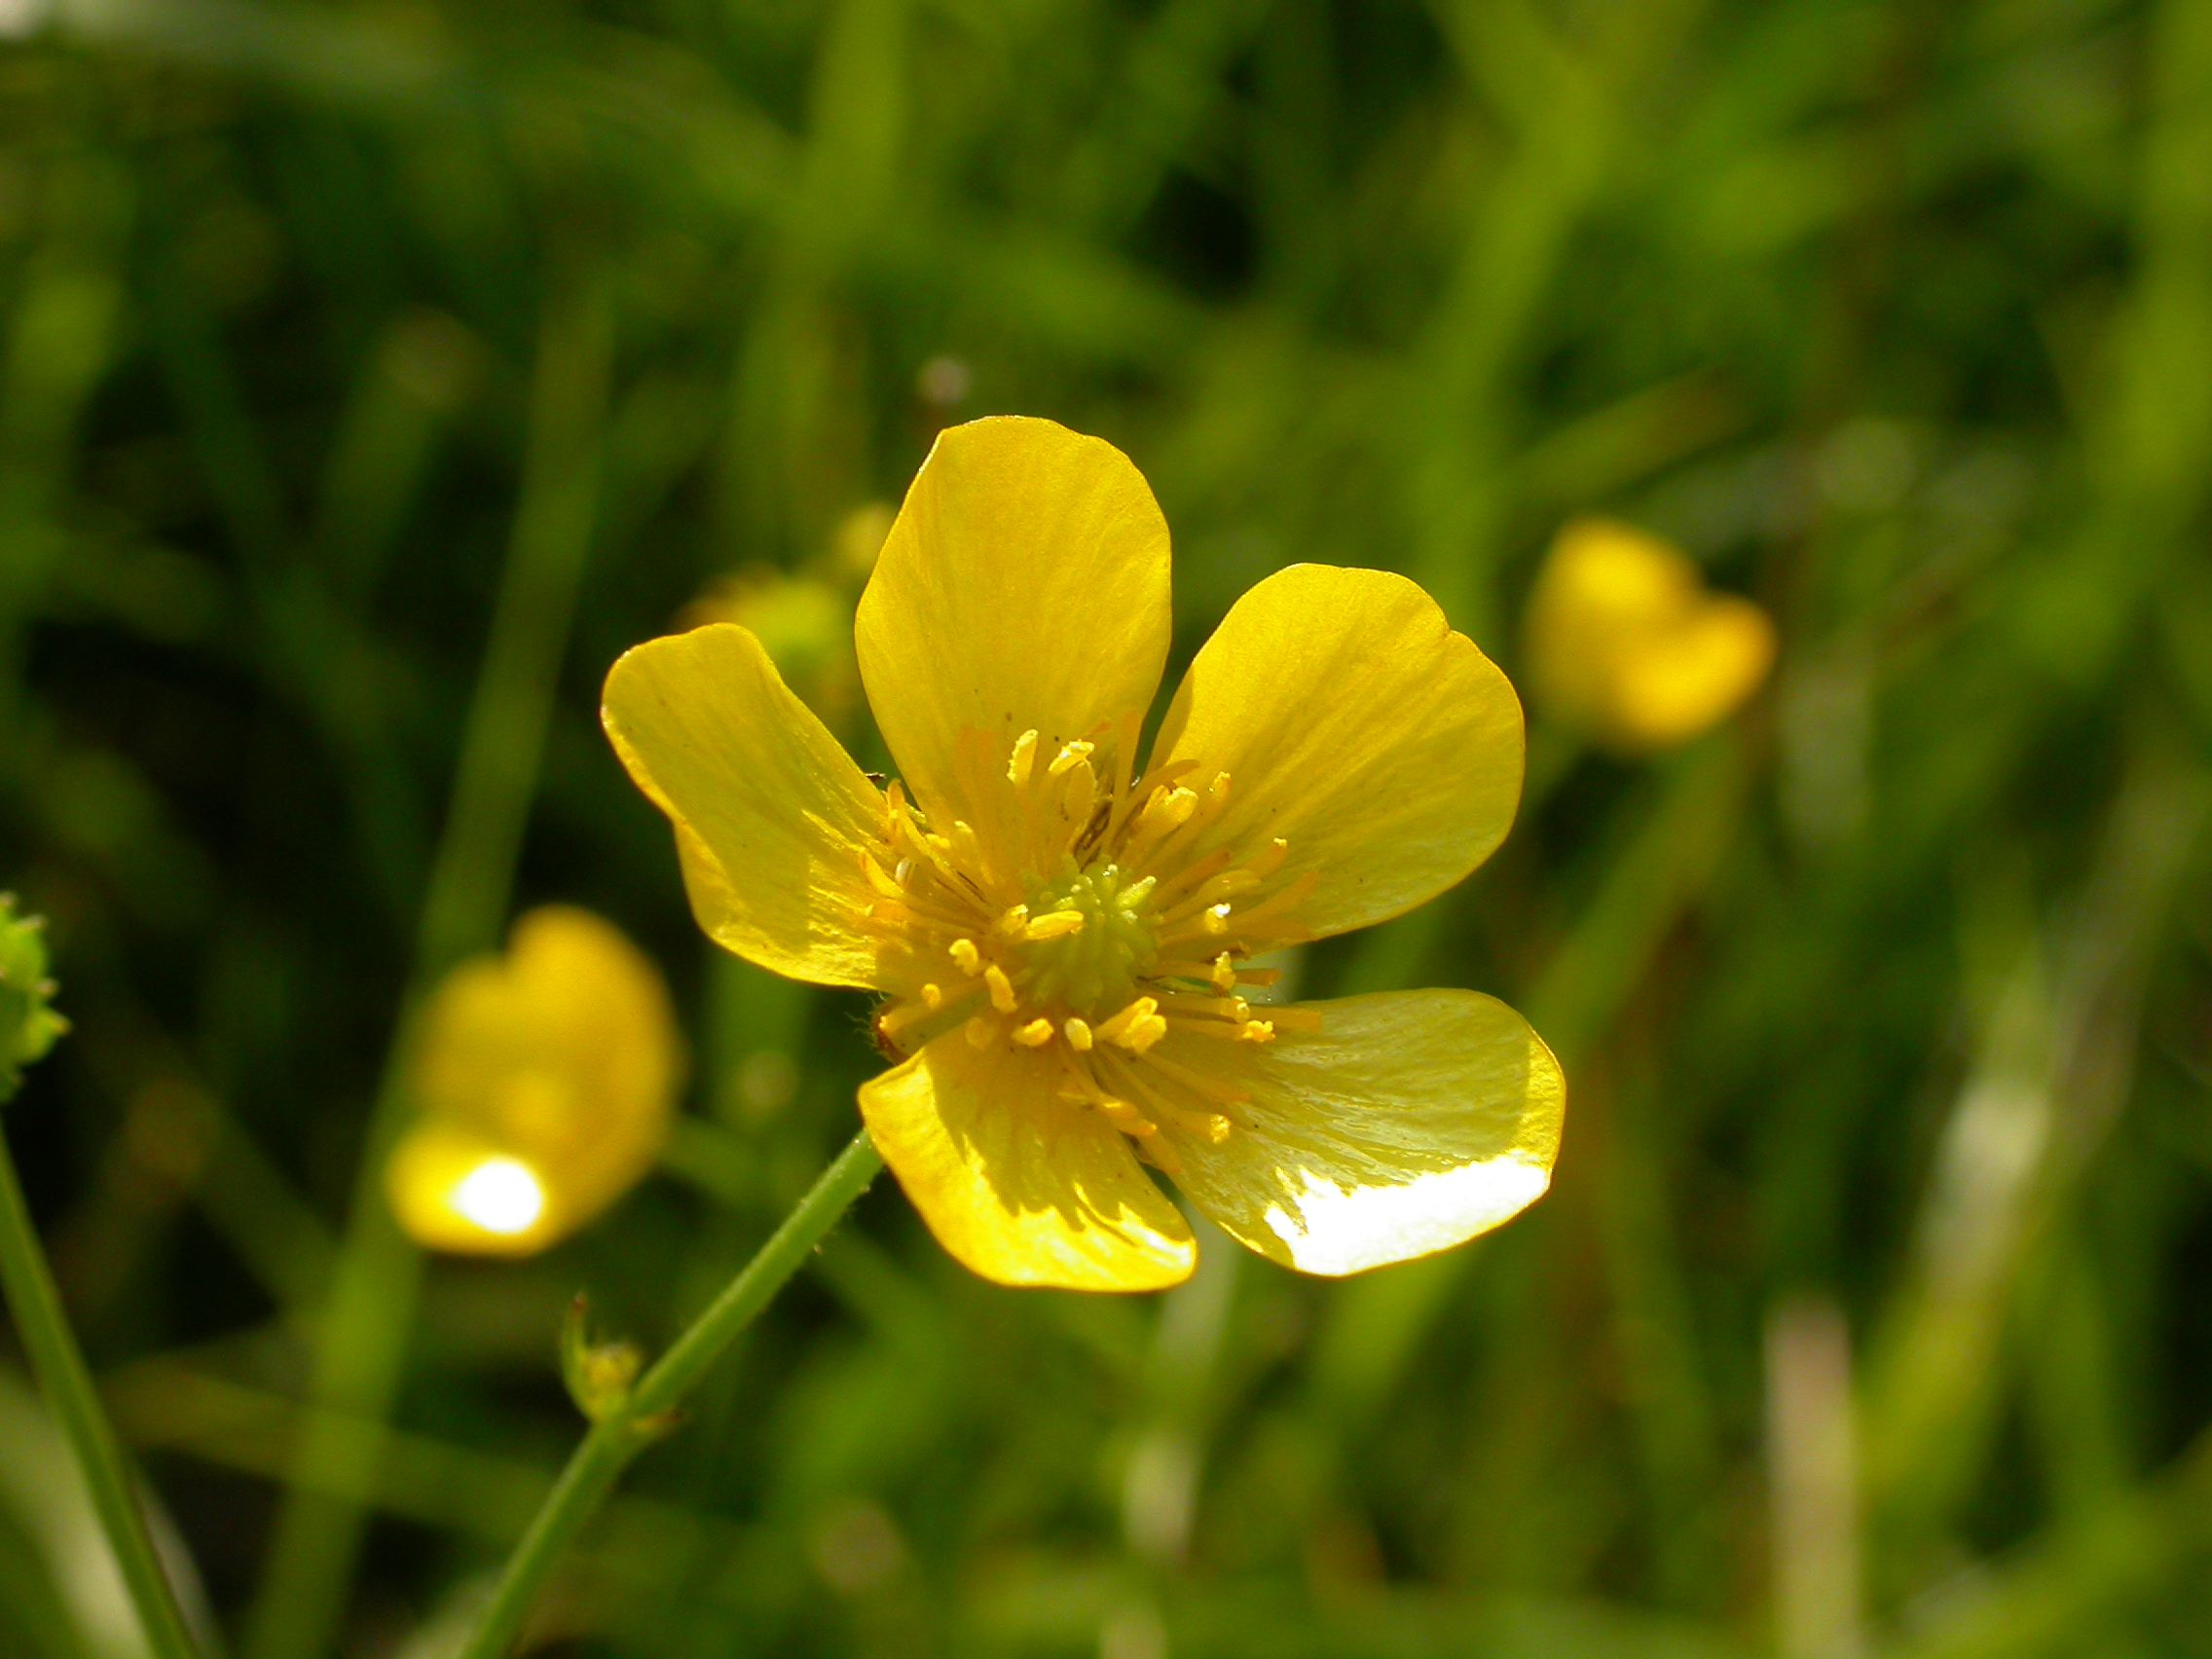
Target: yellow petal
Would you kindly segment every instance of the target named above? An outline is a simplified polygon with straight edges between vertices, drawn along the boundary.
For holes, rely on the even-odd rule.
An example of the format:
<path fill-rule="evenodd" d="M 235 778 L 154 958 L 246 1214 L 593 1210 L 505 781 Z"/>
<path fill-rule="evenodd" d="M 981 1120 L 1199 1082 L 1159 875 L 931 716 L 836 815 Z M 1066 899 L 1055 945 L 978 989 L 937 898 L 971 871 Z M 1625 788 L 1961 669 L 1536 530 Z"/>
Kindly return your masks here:
<path fill-rule="evenodd" d="M 423 1247 L 452 1253 L 522 1258 L 547 1247 L 575 1224 L 535 1170 L 466 1125 L 427 1118 L 407 1130 L 385 1166 L 387 1198 L 403 1231 Z"/>
<path fill-rule="evenodd" d="M 815 982 L 866 987 L 875 983 L 875 950 L 857 923 L 871 902 L 860 855 L 881 830 L 882 798 L 819 719 L 786 687 L 757 640 L 742 626 L 719 624 L 649 642 L 622 655 L 607 678 L 602 719 L 633 780 L 674 821 L 687 888 L 701 928 L 724 947 L 779 974 Z"/>
<path fill-rule="evenodd" d="M 649 1170 L 665 1136 L 682 1056 L 668 996 L 656 968 L 608 922 L 573 906 L 545 906 L 517 920 L 506 954 L 463 962 L 443 980 L 424 1008 L 411 1065 L 411 1088 L 422 1118 L 387 1171 L 395 1207 L 410 1233 L 428 1247 L 521 1255 L 541 1247 L 596 1216 Z"/>
<path fill-rule="evenodd" d="M 1169 641 L 1169 539 L 1165 524 L 1142 475 L 1115 447 L 1043 420 L 995 417 L 943 430 L 908 493 L 858 609 L 857 642 L 862 676 L 878 723 L 909 790 L 936 816 L 978 822 L 978 805 L 957 780 L 952 755 L 961 729 L 993 733 L 1001 762 L 1019 733 L 1035 729 L 1048 756 L 1120 714 L 1145 711 L 1158 685 Z"/>
<path fill-rule="evenodd" d="M 1725 718 L 1765 680 L 1776 650 L 1773 625 L 1763 610 L 1741 597 L 1706 593 L 1697 567 L 1676 546 L 1628 525 L 1588 518 L 1563 527 L 1530 592 L 1526 620 L 1526 646 L 1535 690 L 1548 712 L 1620 750 L 1646 751 L 1686 741 Z"/>
<path fill-rule="evenodd" d="M 1266 1047 L 1184 1041 L 1176 1059 L 1249 1091 L 1250 1101 L 1233 1108 L 1242 1120 L 1218 1145 L 1175 1127 L 1164 1128 L 1183 1163 L 1175 1179 L 1188 1198 L 1233 1235 L 1270 1258 L 1309 1272 L 1340 1276 L 1453 1247 L 1506 1221 L 1543 1193 L 1557 1151 L 1565 1108 L 1565 1083 L 1554 1056 L 1521 1016 L 1494 999 L 1464 990 L 1419 990 L 1304 1005 L 1322 1015 L 1318 1033 L 1284 1032 Z"/>
<path fill-rule="evenodd" d="M 1632 748 L 1661 748 L 1683 742 L 1717 723 L 1743 702 L 1765 680 L 1777 649 L 1773 625 L 1764 611 L 1751 602 L 1729 594 L 1708 598 L 1677 624 L 1623 650 L 1614 675 L 1614 733 L 1619 741 Z"/>
<path fill-rule="evenodd" d="M 1153 761 L 1187 758 L 1232 777 L 1227 806 L 1193 851 L 1227 844 L 1248 857 L 1278 836 L 1289 841 L 1280 882 L 1315 868 L 1318 883 L 1297 913 L 1316 937 L 1362 927 L 1410 909 L 1461 879 L 1495 848 L 1511 823 L 1521 789 L 1524 744 L 1521 705 L 1502 672 L 1466 638 L 1451 631 L 1440 609 L 1414 582 L 1388 572 L 1308 565 L 1279 571 L 1244 594 L 1193 662 L 1162 725 Z"/>
<path fill-rule="evenodd" d="M 1183 1281 L 1195 1267 L 1196 1243 L 1183 1216 L 1144 1172 L 1124 1137 L 1088 1107 L 1059 1098 L 1056 1062 L 1035 1051 L 995 1043 L 979 1050 L 956 1032 L 928 1044 L 915 1057 L 861 1087 L 860 1102 L 871 1138 L 940 1243 L 970 1270 L 1001 1283 L 1100 1291 L 1148 1291 Z"/>

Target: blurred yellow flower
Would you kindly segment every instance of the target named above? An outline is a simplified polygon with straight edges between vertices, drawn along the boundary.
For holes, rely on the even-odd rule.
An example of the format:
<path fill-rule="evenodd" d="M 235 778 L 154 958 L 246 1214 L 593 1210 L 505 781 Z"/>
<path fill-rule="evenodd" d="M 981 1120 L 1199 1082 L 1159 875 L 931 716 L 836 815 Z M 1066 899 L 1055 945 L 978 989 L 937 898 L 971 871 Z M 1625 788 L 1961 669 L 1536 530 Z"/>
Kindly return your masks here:
<path fill-rule="evenodd" d="M 1244 595 L 1193 663 L 1141 767 L 1137 742 L 1170 642 L 1168 533 L 1145 481 L 1118 450 L 1042 420 L 991 419 L 943 431 L 908 494 L 858 611 L 857 658 L 872 710 L 906 781 L 878 789 L 783 682 L 752 632 L 718 624 L 629 651 L 608 675 L 603 718 L 633 778 L 672 819 L 695 914 L 723 946 L 786 976 L 882 992 L 873 1031 L 896 1065 L 860 1090 L 872 1140 L 943 1245 L 977 1272 L 1003 1282 L 1132 1291 L 1180 1281 L 1196 1261 L 1191 1228 L 1139 1162 L 1170 1174 L 1189 1200 L 1252 1249 L 1310 1272 L 1346 1273 L 1440 1250 L 1503 1222 L 1545 1190 L 1565 1106 L 1557 1062 L 1523 1019 L 1493 998 L 1437 989 L 1268 1007 L 1241 994 L 1272 981 L 1254 954 L 1384 921 L 1458 882 L 1502 839 L 1518 802 L 1523 761 L 1522 711 L 1508 682 L 1413 582 L 1382 572 L 1309 565 L 1281 571 Z"/>
<path fill-rule="evenodd" d="M 386 1171 L 389 1199 L 405 1232 L 427 1248 L 463 1253 L 519 1257 L 541 1250 L 601 1213 L 649 1169 L 663 1140 L 680 1069 L 679 1043 L 664 984 L 655 967 L 610 924 L 583 909 L 557 905 L 534 909 L 515 922 L 506 955 L 463 962 L 441 983 L 424 1012 L 411 1077 L 420 1116 L 395 1149 Z"/>
<path fill-rule="evenodd" d="M 689 630 L 718 621 L 744 626 L 757 638 L 786 683 L 832 728 L 842 728 L 857 710 L 859 689 L 851 625 L 853 600 L 869 575 L 892 524 L 892 510 L 882 502 L 867 502 L 845 515 L 834 528 L 826 554 L 795 574 L 762 565 L 739 571 L 713 581 L 677 618 L 679 629 Z"/>
<path fill-rule="evenodd" d="M 1534 691 L 1547 710 L 1614 748 L 1638 753 L 1684 742 L 1724 719 L 1760 685 L 1773 663 L 1776 636 L 1766 612 L 1745 598 L 1706 591 L 1696 566 L 1673 545 L 1632 527 L 1599 518 L 1570 522 L 1556 537 L 1530 596 L 1526 620 L 1526 646 Z"/>

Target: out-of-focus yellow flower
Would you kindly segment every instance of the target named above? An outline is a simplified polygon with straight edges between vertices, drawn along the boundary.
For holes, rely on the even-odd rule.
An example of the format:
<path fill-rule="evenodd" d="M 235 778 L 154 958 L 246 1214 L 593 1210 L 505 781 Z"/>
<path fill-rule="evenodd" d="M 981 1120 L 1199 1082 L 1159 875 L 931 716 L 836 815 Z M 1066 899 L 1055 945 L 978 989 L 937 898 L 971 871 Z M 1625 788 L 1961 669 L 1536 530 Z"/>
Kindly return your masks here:
<path fill-rule="evenodd" d="M 712 626 L 634 648 L 609 673 L 603 717 L 633 778 L 671 818 L 696 916 L 719 943 L 786 976 L 883 993 L 872 1029 L 895 1066 L 860 1090 L 869 1133 L 940 1240 L 968 1267 L 1000 1282 L 1132 1291 L 1180 1281 L 1196 1261 L 1192 1230 L 1139 1161 L 1170 1174 L 1189 1199 L 1251 1248 L 1309 1272 L 1346 1273 L 1447 1248 L 1505 1220 L 1545 1190 L 1565 1106 L 1557 1062 L 1519 1014 L 1472 991 L 1431 990 L 1267 1007 L 1242 994 L 1274 978 L 1249 959 L 1290 942 L 1366 927 L 1418 905 L 1468 874 L 1506 833 L 1522 785 L 1522 715 L 1508 682 L 1414 583 L 1384 572 L 1301 565 L 1269 577 L 1242 598 L 1194 662 L 1143 764 L 1137 739 L 1170 643 L 1168 533 L 1145 481 L 1118 450 L 1042 420 L 991 419 L 945 430 L 910 490 L 858 610 L 859 672 L 904 784 L 874 785 L 779 678 L 760 641 L 741 626 Z"/>
<path fill-rule="evenodd" d="M 832 728 L 842 728 L 859 706 L 859 684 L 851 623 L 854 600 L 870 573 L 892 524 L 892 508 L 874 501 L 850 511 L 834 529 L 825 555 L 794 574 L 758 565 L 714 580 L 678 617 L 677 626 L 686 630 L 724 621 L 743 626 L 756 637 L 787 684 Z"/>
<path fill-rule="evenodd" d="M 1556 537 L 1530 597 L 1526 621 L 1526 645 L 1534 690 L 1546 709 L 1610 746 L 1638 753 L 1684 742 L 1724 719 L 1761 684 L 1773 662 L 1776 637 L 1767 613 L 1747 599 L 1706 591 L 1696 566 L 1673 545 L 1632 527 L 1597 518 L 1570 522 Z"/>
<path fill-rule="evenodd" d="M 594 1218 L 649 1169 L 664 1137 L 680 1068 L 679 1044 L 664 984 L 654 966 L 610 924 L 580 908 L 557 905 L 533 910 L 515 922 L 506 955 L 463 962 L 439 986 L 424 1013 L 411 1078 L 420 1115 L 394 1151 L 387 1170 L 388 1196 L 404 1231 L 425 1247 L 462 1253 L 520 1257 L 538 1251 Z"/>

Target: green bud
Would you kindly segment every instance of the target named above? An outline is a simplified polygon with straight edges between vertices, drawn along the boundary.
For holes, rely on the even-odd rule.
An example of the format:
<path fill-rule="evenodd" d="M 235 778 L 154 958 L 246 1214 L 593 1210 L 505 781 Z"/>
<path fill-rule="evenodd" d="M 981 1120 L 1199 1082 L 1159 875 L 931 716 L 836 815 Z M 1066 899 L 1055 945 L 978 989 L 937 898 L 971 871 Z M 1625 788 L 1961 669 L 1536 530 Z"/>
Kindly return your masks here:
<path fill-rule="evenodd" d="M 579 1292 L 572 1301 L 564 1323 L 561 1343 L 563 1375 L 569 1393 L 581 1412 L 596 1423 L 623 1411 L 642 1365 L 642 1354 L 636 1346 L 625 1342 L 594 1343 L 588 1334 L 586 1298 Z"/>
<path fill-rule="evenodd" d="M 43 936 L 44 918 L 16 916 L 14 896 L 0 893 L 0 1083 L 12 1090 L 21 1066 L 42 1057 L 68 1028 L 67 1021 L 49 1006 L 56 986 L 47 976 L 47 955 Z"/>

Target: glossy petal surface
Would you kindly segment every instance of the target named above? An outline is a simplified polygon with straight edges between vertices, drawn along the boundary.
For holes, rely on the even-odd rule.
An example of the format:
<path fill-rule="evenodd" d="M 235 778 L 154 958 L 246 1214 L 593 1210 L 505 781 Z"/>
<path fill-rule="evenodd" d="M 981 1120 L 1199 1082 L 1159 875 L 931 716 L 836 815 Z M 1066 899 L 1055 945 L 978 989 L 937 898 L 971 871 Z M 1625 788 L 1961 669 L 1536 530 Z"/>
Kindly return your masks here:
<path fill-rule="evenodd" d="M 721 945 L 779 974 L 815 982 L 866 987 L 875 983 L 875 948 L 857 923 L 872 900 L 863 874 L 862 850 L 881 826 L 880 795 L 815 715 L 786 687 L 759 643 L 742 626 L 718 624 L 646 643 L 624 654 L 609 673 L 604 695 L 603 721 L 633 779 L 674 822 L 691 904 L 703 929 Z"/>
<path fill-rule="evenodd" d="M 1406 1260 L 1458 1244 L 1508 1220 L 1546 1190 L 1566 1107 L 1564 1082 L 1555 1058 L 1518 1014 L 1493 998 L 1462 990 L 1421 990 L 1304 1005 L 1321 1014 L 1322 1029 L 1259 1046 L 1183 1042 L 1180 1058 L 1250 1092 L 1250 1101 L 1231 1109 L 1247 1120 L 1217 1145 L 1172 1126 L 1165 1131 L 1184 1165 L 1175 1180 L 1188 1197 L 1235 1237 L 1270 1258 L 1309 1272 L 1338 1276 Z"/>
<path fill-rule="evenodd" d="M 1180 1212 L 1145 1173 L 1123 1137 L 1090 1108 L 1058 1098 L 1059 1081 L 1049 1059 L 1000 1044 L 977 1050 L 958 1031 L 937 1039 L 911 1059 L 861 1087 L 861 1107 L 874 1143 L 941 1244 L 972 1271 L 1001 1283 L 1102 1291 L 1146 1291 L 1181 1282 L 1195 1266 L 1195 1241 Z"/>
<path fill-rule="evenodd" d="M 1195 659 L 1161 730 L 1154 760 L 1187 758 L 1232 775 L 1229 803 L 1198 847 L 1233 846 L 1243 858 L 1278 835 L 1290 843 L 1281 880 L 1314 869 L 1317 883 L 1297 913 L 1316 938 L 1363 927 L 1410 909 L 1461 880 L 1502 840 L 1519 800 L 1524 757 L 1522 708 L 1506 677 L 1468 639 L 1450 630 L 1441 611 L 1420 588 L 1401 575 L 1308 564 L 1280 571 L 1243 595 Z"/>
<path fill-rule="evenodd" d="M 1146 709 L 1158 685 L 1170 637 L 1168 532 L 1149 488 L 1128 459 L 1111 445 L 1043 420 L 996 417 L 944 430 L 910 489 L 858 609 L 857 647 L 867 697 L 909 791 L 940 819 L 977 817 L 976 792 L 959 777 L 955 746 L 966 728 L 989 732 L 999 766 L 1018 734 L 1037 729 L 1049 756 L 1062 741 L 1085 737 L 1109 719 Z"/>

